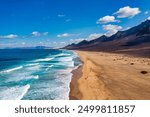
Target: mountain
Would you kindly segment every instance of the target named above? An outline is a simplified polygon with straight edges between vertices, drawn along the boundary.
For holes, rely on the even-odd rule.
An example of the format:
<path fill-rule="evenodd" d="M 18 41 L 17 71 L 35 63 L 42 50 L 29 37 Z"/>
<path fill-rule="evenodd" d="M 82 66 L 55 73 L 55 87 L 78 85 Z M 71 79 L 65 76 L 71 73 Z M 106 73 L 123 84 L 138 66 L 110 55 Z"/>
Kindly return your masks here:
<path fill-rule="evenodd" d="M 74 43 L 69 45 L 63 48 L 68 49 L 74 49 L 85 48 L 95 45 L 100 44 L 98 43 L 106 41 L 107 37 L 104 35 L 96 39 L 90 41 L 84 40 L 78 43 L 79 44 L 74 44 Z"/>
<path fill-rule="evenodd" d="M 150 20 L 146 20 L 139 25 L 124 31 L 119 31 L 115 34 L 109 37 L 104 36 L 104 35 L 96 39 L 89 41 L 85 40 L 77 44 L 72 44 L 65 47 L 63 48 L 67 49 L 76 50 L 95 51 L 102 51 L 109 52 L 122 53 L 133 54 L 137 56 L 139 56 L 150 57 Z"/>

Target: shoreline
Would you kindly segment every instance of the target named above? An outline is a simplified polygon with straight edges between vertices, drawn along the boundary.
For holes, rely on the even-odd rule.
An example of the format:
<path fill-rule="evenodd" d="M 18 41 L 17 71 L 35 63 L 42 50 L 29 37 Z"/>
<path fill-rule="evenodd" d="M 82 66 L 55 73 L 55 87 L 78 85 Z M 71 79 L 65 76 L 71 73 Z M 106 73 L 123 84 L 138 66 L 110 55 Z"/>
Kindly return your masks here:
<path fill-rule="evenodd" d="M 71 72 L 72 74 L 72 78 L 70 84 L 69 101 L 70 100 L 77 100 L 81 99 L 82 95 L 80 91 L 79 90 L 78 85 L 78 81 L 82 76 L 82 71 L 83 65 L 81 65 L 76 69 L 75 69 Z"/>
<path fill-rule="evenodd" d="M 124 54 L 116 54 L 101 52 L 78 51 L 77 51 L 75 51 L 79 56 L 82 62 L 83 60 L 83 65 L 76 69 L 72 71 L 73 76 L 70 84 L 70 88 L 69 99 L 72 100 L 145 100 L 150 99 L 150 59 L 136 57 L 123 55 Z"/>

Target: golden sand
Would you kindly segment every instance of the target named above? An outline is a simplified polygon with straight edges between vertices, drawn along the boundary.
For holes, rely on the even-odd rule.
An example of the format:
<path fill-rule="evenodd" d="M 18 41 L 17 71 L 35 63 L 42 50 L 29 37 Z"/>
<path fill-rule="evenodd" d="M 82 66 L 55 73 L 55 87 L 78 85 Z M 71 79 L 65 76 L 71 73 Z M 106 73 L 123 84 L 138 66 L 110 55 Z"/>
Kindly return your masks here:
<path fill-rule="evenodd" d="M 73 72 L 73 78 L 71 84 L 70 99 L 91 100 L 141 100 L 145 100 L 150 99 L 150 59 L 148 58 L 140 58 L 124 55 L 118 54 L 104 53 L 100 52 L 76 51 L 80 58 L 83 62 L 83 66 Z"/>

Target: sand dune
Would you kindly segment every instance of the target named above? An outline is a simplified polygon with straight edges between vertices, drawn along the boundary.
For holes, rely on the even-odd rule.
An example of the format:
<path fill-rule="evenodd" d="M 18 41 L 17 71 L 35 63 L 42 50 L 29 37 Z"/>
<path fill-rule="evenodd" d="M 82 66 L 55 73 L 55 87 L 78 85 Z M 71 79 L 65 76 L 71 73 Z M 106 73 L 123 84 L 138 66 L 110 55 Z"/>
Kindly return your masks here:
<path fill-rule="evenodd" d="M 129 56 L 121 54 L 114 54 L 98 52 L 76 51 L 80 57 L 84 64 L 77 70 L 73 72 L 73 79 L 71 83 L 70 99 L 92 100 L 123 100 L 140 100 L 144 99 L 145 100 L 150 99 L 150 59 L 148 58 L 141 58 Z M 82 73 L 81 71 L 82 68 Z"/>

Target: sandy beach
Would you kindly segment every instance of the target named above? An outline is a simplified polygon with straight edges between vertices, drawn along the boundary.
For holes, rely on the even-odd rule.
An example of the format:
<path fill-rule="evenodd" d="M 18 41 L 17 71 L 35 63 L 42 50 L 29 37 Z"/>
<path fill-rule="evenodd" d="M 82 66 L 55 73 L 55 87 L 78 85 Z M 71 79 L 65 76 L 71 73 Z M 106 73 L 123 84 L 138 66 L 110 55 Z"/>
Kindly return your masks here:
<path fill-rule="evenodd" d="M 117 54 L 98 52 L 79 51 L 75 51 L 79 56 L 81 60 L 84 64 L 76 70 L 73 71 L 73 77 L 70 85 L 71 89 L 70 94 L 70 99 L 81 100 L 146 100 L 150 99 L 150 59 L 148 58 L 144 58 L 129 56 L 130 55 Z"/>

